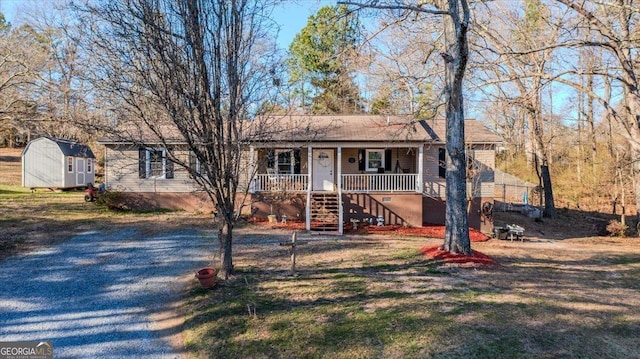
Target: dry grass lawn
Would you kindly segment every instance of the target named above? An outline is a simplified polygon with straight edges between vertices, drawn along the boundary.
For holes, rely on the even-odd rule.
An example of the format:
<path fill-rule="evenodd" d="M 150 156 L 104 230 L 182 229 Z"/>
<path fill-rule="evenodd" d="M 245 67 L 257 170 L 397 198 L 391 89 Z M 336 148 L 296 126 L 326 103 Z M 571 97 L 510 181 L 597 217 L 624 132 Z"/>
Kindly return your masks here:
<path fill-rule="evenodd" d="M 119 213 L 107 211 L 93 203 L 86 203 L 83 199 L 84 192 L 80 191 L 54 192 L 46 190 L 31 191 L 21 187 L 21 149 L 0 148 L 0 259 L 41 246 L 53 245 L 67 239 L 74 234 L 89 230 L 114 228 L 124 226 L 136 226 L 143 230 L 151 232 L 161 231 L 182 226 L 205 227 L 208 222 L 206 218 L 202 218 L 189 213 L 180 212 L 166 213 Z"/>
<path fill-rule="evenodd" d="M 307 237 L 308 242 L 299 247 L 298 276 L 288 276 L 289 258 L 287 249 L 277 244 L 289 236 L 281 232 L 253 233 L 247 228 L 239 238 L 234 257 L 238 276 L 210 291 L 192 286 L 186 308 L 185 343 L 195 357 L 237 358 L 284 358 L 297 357 L 320 358 L 632 358 L 640 354 L 640 282 L 640 250 L 637 239 L 581 238 L 554 240 L 535 238 L 522 242 L 492 240 L 473 244 L 473 248 L 496 259 L 499 265 L 491 267 L 463 268 L 430 262 L 419 254 L 418 249 L 426 244 L 439 244 L 440 240 L 421 238 L 396 238 L 387 236 Z"/>
<path fill-rule="evenodd" d="M 188 278 L 184 301 L 179 310 L 186 320 L 182 326 L 184 345 L 193 358 L 605 358 L 637 358 L 640 351 L 640 247 L 637 238 L 591 237 L 591 224 L 580 219 L 591 217 L 561 212 L 560 219 L 537 224 L 523 217 L 498 215 L 497 222 L 517 222 L 527 229 L 528 241 L 518 242 L 493 240 L 473 244 L 473 249 L 493 257 L 499 264 L 491 267 L 464 268 L 428 261 L 417 251 L 424 245 L 441 243 L 438 239 L 373 235 L 336 237 L 300 235 L 297 277 L 289 276 L 290 254 L 279 242 L 289 240 L 290 232 L 248 226 L 238 229 L 234 250 L 236 277 L 210 290 L 199 289 L 193 278 Z M 0 259 L 35 247 L 55 244 L 87 229 L 136 226 L 150 233 L 185 226 L 206 229 L 208 217 L 184 213 L 112 213 L 82 200 L 82 192 L 57 193 L 33 192 L 20 188 L 19 150 L 9 153 L 0 148 Z"/>

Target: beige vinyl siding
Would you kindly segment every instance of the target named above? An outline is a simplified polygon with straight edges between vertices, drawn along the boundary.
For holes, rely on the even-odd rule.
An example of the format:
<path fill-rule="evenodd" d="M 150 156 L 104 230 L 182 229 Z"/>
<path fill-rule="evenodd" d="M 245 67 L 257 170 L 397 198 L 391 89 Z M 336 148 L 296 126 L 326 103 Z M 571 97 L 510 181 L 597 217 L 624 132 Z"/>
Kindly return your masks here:
<path fill-rule="evenodd" d="M 407 148 L 391 148 L 391 173 L 396 173 L 396 165 L 398 165 L 401 171 L 400 173 L 417 173 L 416 168 L 416 157 L 418 152 L 416 148 L 411 149 Z"/>
<path fill-rule="evenodd" d="M 492 198 L 494 195 L 494 178 L 495 156 L 495 152 L 492 145 L 475 145 L 472 149 L 474 161 L 474 169 L 476 172 L 474 177 L 468 181 L 467 189 L 468 195 L 471 194 L 473 198 Z"/>
<path fill-rule="evenodd" d="M 342 148 L 342 174 L 356 174 L 360 173 L 359 168 L 359 149 L 355 148 Z M 354 159 L 353 163 L 349 163 L 349 157 Z"/>
<path fill-rule="evenodd" d="M 495 155 L 493 145 L 475 145 L 471 147 L 471 152 L 474 159 L 474 166 L 477 172 L 473 178 L 468 180 L 467 185 L 467 194 L 474 198 L 481 197 L 486 198 L 493 197 L 494 187 L 494 179 Z M 438 154 L 439 148 L 444 148 L 444 146 L 426 146 L 424 152 L 424 194 L 429 197 L 442 199 L 446 199 L 446 184 L 444 178 L 439 177 Z"/>
<path fill-rule="evenodd" d="M 238 181 L 238 192 L 244 192 L 249 190 L 249 181 L 252 175 L 251 159 L 250 158 L 251 153 L 248 149 L 247 151 L 243 151 L 240 155 L 240 161 Z M 254 172 L 257 168 L 258 162 L 258 150 L 255 150 L 253 156 L 254 154 Z"/>
<path fill-rule="evenodd" d="M 445 192 L 445 179 L 440 177 L 439 178 L 438 154 L 439 146 L 426 146 L 424 149 L 423 169 L 424 181 L 423 193 L 429 197 L 444 199 L 446 197 Z"/>
<path fill-rule="evenodd" d="M 107 146 L 105 151 L 105 156 L 108 160 L 105 171 L 105 178 L 107 187 L 112 190 L 127 192 L 171 192 L 169 193 L 191 192 L 199 190 L 196 184 L 189 176 L 188 172 L 183 168 L 176 164 L 174 167 L 174 179 L 156 178 L 139 178 L 138 148 L 127 146 Z M 174 150 L 175 155 L 184 159 L 185 163 L 188 163 L 188 150 Z"/>
<path fill-rule="evenodd" d="M 396 163 L 398 163 L 401 170 L 407 173 L 417 173 L 416 168 L 416 164 L 417 148 L 405 148 L 391 148 L 391 169 L 388 173 L 395 173 Z M 364 171 L 359 171 L 359 150 L 373 149 L 377 147 L 366 146 L 368 147 L 356 148 L 342 148 L 342 174 L 358 174 Z M 354 158 L 354 162 L 350 163 L 349 159 Z"/>

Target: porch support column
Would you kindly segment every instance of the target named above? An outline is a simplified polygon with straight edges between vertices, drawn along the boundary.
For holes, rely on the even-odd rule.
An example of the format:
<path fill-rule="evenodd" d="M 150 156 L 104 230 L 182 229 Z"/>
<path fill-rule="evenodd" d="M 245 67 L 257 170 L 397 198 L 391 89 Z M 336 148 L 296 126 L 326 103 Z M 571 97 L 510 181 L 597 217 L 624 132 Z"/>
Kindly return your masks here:
<path fill-rule="evenodd" d="M 250 179 L 249 186 L 249 193 L 253 194 L 255 193 L 256 185 L 256 177 L 255 179 L 256 174 L 255 161 L 254 155 L 255 157 L 255 149 L 253 145 L 251 145 L 249 149 L 249 181 Z"/>
<path fill-rule="evenodd" d="M 306 222 L 306 230 L 309 231 L 311 230 L 311 192 L 313 183 L 312 182 L 312 172 L 313 162 L 312 147 L 308 146 L 307 150 L 308 152 L 307 165 L 308 171 L 307 176 L 307 186 L 306 209 L 306 216 L 305 214 Z"/>
<path fill-rule="evenodd" d="M 416 192 L 421 193 L 423 193 L 424 179 L 424 146 L 421 144 L 418 148 L 418 157 L 417 161 L 418 175 L 416 186 Z"/>
<path fill-rule="evenodd" d="M 338 191 L 338 209 L 339 213 L 338 230 L 340 234 L 343 234 L 343 225 L 344 215 L 342 199 L 342 184 L 341 180 L 342 170 L 342 154 L 341 150 L 342 150 L 341 146 L 337 146 L 337 160 L 338 164 L 337 169 L 337 182 L 336 180 Z"/>

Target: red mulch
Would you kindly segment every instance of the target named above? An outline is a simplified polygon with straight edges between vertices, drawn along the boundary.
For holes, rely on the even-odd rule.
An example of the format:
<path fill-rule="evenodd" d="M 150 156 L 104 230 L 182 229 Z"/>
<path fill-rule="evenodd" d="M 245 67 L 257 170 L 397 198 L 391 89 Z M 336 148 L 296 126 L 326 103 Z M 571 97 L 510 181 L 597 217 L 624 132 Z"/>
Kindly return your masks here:
<path fill-rule="evenodd" d="M 444 239 L 445 235 L 445 227 L 442 225 L 425 225 L 422 227 L 404 227 L 397 225 L 391 226 L 369 226 L 365 228 L 368 233 L 393 234 L 401 235 L 426 237 L 435 238 L 440 238 Z M 490 237 L 475 229 L 469 227 L 469 234 L 471 242 L 481 242 L 488 241 Z"/>
<path fill-rule="evenodd" d="M 345 223 L 344 229 L 345 233 L 358 234 L 386 234 L 406 236 L 415 236 L 444 239 L 445 235 L 445 229 L 443 225 L 438 225 L 426 224 L 422 227 L 406 227 L 399 225 L 388 225 L 384 226 L 368 225 L 364 226 L 359 224 L 357 230 L 353 230 L 353 226 L 349 223 Z M 288 220 L 287 223 L 270 223 L 264 219 L 252 218 L 249 222 L 267 227 L 291 230 L 305 230 L 305 222 L 296 220 Z M 471 242 L 482 242 L 487 241 L 491 238 L 483 233 L 473 228 L 469 228 L 469 233 Z M 315 225 L 321 225 L 320 223 Z"/>
<path fill-rule="evenodd" d="M 358 230 L 353 230 L 352 224 L 345 224 L 345 233 L 353 233 L 366 234 L 372 233 L 381 234 L 390 234 L 410 236 L 419 236 L 433 238 L 444 238 L 445 234 L 444 226 L 440 225 L 426 225 L 423 227 L 405 227 L 398 225 L 379 226 L 371 225 L 363 226 L 359 225 Z M 490 266 L 496 264 L 492 258 L 480 252 L 472 250 L 472 256 L 451 253 L 447 251 L 441 250 L 439 245 L 429 245 L 420 249 L 420 252 L 427 258 L 446 263 L 457 264 L 464 267 Z M 305 230 L 305 221 L 290 220 L 285 223 L 269 223 L 268 221 L 254 218 L 248 222 L 265 227 L 276 228 L 291 230 Z M 490 240 L 488 236 L 470 227 L 470 240 L 473 242 L 480 242 Z"/>
<path fill-rule="evenodd" d="M 480 252 L 472 250 L 472 255 L 457 254 L 442 250 L 439 245 L 431 245 L 420 248 L 420 252 L 427 258 L 439 261 L 443 261 L 445 263 L 454 263 L 463 266 L 489 266 L 497 264 L 492 258 Z"/>

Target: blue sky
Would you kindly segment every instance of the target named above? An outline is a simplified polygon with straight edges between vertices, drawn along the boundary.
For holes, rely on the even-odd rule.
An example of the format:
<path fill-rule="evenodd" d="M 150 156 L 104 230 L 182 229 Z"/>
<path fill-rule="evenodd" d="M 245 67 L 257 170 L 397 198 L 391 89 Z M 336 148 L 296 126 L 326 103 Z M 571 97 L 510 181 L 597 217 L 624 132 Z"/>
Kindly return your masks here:
<path fill-rule="evenodd" d="M 286 50 L 296 34 L 305 26 L 310 15 L 315 13 L 321 7 L 327 5 L 335 5 L 336 0 L 289 0 L 284 2 L 274 10 L 273 15 L 274 20 L 280 25 L 280 31 L 278 39 L 278 45 Z M 5 16 L 8 21 L 14 24 L 20 23 L 22 12 L 34 3 L 41 5 L 45 7 L 53 2 L 49 0 L 0 0 L 0 10 Z"/>
<path fill-rule="evenodd" d="M 286 1 L 280 6 L 274 10 L 273 17 L 276 22 L 281 26 L 280 33 L 278 39 L 278 43 L 282 48 L 287 49 L 289 45 L 295 36 L 306 24 L 309 16 L 315 13 L 320 7 L 327 5 L 335 5 L 336 1 L 320 0 L 297 0 L 293 1 Z"/>

